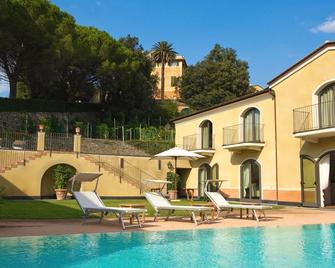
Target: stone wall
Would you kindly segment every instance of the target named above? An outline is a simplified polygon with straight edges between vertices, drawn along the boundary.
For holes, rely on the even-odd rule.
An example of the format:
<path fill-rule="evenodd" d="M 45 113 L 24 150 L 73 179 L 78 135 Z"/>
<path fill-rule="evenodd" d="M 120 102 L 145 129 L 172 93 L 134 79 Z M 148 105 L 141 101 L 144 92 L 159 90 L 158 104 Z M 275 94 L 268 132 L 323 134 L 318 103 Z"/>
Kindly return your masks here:
<path fill-rule="evenodd" d="M 78 121 L 85 122 L 89 122 L 91 124 L 97 121 L 99 115 L 95 112 L 78 112 L 74 113 L 46 112 L 27 113 L 17 112 L 0 112 L 0 131 L 4 130 L 9 131 L 23 131 L 28 130 L 28 132 L 35 132 L 41 118 L 47 118 L 54 117 L 58 124 L 60 129 L 56 132 L 66 132 L 67 129 L 70 133 L 74 133 L 74 122 Z"/>

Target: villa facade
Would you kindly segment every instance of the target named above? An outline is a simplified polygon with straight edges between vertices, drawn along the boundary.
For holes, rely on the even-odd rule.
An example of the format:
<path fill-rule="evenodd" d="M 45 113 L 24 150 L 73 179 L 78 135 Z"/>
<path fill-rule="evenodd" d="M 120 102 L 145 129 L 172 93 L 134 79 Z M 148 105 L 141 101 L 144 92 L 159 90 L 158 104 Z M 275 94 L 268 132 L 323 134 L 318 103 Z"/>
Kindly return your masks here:
<path fill-rule="evenodd" d="M 186 61 L 183 56 L 177 55 L 174 61 L 170 62 L 171 63 L 166 63 L 165 68 L 165 84 L 164 99 L 177 100 L 181 99 L 180 98 L 180 94 L 178 90 L 178 80 L 182 75 L 184 71 L 187 66 Z M 153 74 L 157 75 L 158 79 L 157 86 L 157 94 L 155 95 L 155 99 L 162 99 L 160 95 L 161 79 L 161 63 L 156 63 L 154 68 L 153 70 Z"/>
<path fill-rule="evenodd" d="M 273 202 L 318 207 L 335 204 L 335 42 L 327 42 L 285 71 L 270 81 L 267 88 L 222 104 L 211 107 L 173 120 L 176 130 L 176 145 L 201 154 L 205 157 L 191 162 L 190 166 L 180 166 L 178 170 L 182 177 L 184 182 L 183 188 L 195 190 L 195 196 L 204 196 L 204 184 L 207 179 L 226 179 L 220 190 L 231 199 L 236 200 L 256 202 Z"/>

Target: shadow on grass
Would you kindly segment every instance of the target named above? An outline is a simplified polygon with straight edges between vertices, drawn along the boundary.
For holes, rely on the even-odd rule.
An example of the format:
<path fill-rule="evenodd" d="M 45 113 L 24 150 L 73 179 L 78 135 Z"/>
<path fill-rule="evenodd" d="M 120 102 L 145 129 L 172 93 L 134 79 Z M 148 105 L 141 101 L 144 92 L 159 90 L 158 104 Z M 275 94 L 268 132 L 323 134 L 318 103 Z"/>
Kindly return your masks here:
<path fill-rule="evenodd" d="M 74 200 L 66 200 L 62 201 L 50 200 L 2 200 L 0 203 L 0 218 L 3 219 L 62 219 L 79 218 L 82 216 L 82 212 L 77 204 Z"/>

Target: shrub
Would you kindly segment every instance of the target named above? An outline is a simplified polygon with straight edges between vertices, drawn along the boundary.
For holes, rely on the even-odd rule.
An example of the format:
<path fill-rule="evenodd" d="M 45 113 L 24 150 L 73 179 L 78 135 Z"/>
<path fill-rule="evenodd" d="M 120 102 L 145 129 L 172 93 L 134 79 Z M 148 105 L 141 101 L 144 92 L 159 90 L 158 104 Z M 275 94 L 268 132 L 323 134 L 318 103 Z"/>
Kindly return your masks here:
<path fill-rule="evenodd" d="M 109 128 L 107 124 L 105 123 L 101 123 L 96 126 L 97 133 L 99 138 L 107 139 L 109 136 Z"/>
<path fill-rule="evenodd" d="M 4 185 L 0 185 L 0 200 L 3 198 L 5 190 L 6 190 L 6 187 Z"/>
<path fill-rule="evenodd" d="M 57 118 L 55 116 L 51 116 L 49 117 L 41 117 L 39 120 L 39 124 L 42 124 L 44 126 L 45 132 L 62 132 L 63 129 L 62 128 L 59 123 Z"/>
<path fill-rule="evenodd" d="M 62 164 L 58 164 L 54 170 L 55 184 L 55 188 L 58 189 L 66 189 L 69 180 L 75 173 L 75 169 L 72 167 L 68 165 Z"/>
<path fill-rule="evenodd" d="M 171 181 L 173 183 L 167 184 L 168 191 L 169 190 L 177 190 L 175 186 L 177 185 L 177 188 L 180 180 L 180 175 L 174 172 L 170 171 L 168 172 L 167 173 L 167 178 L 166 176 L 167 181 Z"/>

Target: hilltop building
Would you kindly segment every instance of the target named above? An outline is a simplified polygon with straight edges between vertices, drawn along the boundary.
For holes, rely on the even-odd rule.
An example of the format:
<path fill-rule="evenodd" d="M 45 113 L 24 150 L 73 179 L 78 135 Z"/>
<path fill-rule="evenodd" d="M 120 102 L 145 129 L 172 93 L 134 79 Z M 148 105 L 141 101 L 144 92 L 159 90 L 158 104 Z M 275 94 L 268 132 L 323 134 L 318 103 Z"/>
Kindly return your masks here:
<path fill-rule="evenodd" d="M 175 100 L 179 100 L 180 98 L 180 94 L 178 90 L 178 84 L 179 78 L 180 78 L 187 67 L 187 65 L 186 61 L 183 56 L 178 55 L 173 62 L 165 64 L 165 88 L 164 97 L 163 99 Z M 158 100 L 162 99 L 160 95 L 161 79 L 161 65 L 160 63 L 156 63 L 154 68 L 153 73 L 158 76 L 157 90 L 156 92 L 155 99 L 159 99 Z"/>

